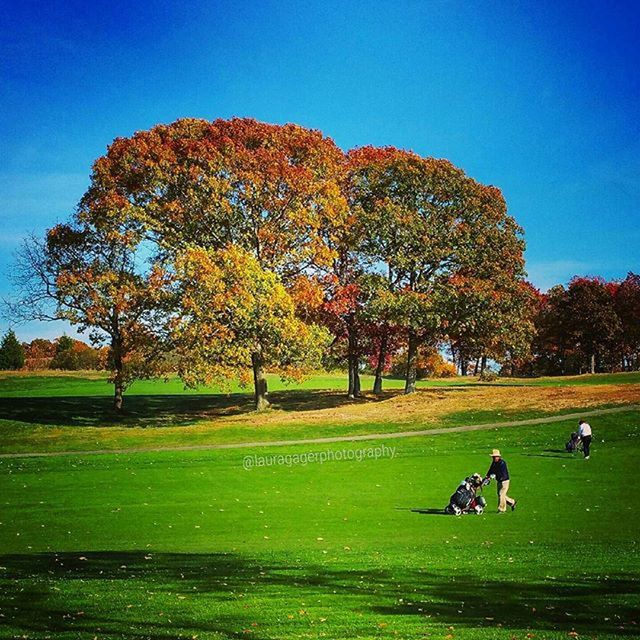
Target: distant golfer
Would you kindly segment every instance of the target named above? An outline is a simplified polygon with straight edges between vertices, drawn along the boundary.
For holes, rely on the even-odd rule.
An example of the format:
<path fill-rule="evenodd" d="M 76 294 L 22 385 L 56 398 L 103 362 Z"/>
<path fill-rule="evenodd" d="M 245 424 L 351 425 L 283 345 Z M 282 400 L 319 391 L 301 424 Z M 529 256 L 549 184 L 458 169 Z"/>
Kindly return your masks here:
<path fill-rule="evenodd" d="M 491 454 L 493 461 L 486 475 L 486 479 L 495 478 L 497 484 L 498 504 L 498 513 L 506 513 L 507 504 L 513 512 L 516 507 L 517 501 L 507 495 L 510 482 L 510 478 L 506 461 L 502 458 L 499 450 L 494 449 Z"/>
<path fill-rule="evenodd" d="M 579 422 L 579 429 L 578 434 L 583 446 L 584 458 L 589 460 L 590 454 L 590 446 L 592 439 L 592 430 L 590 425 L 585 421 L 582 418 Z"/>

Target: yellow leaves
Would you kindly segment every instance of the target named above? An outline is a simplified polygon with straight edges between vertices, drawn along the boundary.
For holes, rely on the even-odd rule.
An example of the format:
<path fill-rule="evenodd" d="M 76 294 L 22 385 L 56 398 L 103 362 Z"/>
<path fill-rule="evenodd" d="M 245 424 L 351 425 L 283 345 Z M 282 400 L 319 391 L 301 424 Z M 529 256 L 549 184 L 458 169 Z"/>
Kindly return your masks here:
<path fill-rule="evenodd" d="M 208 381 L 216 377 L 236 377 L 250 365 L 252 352 L 261 351 L 265 367 L 280 373 L 283 379 L 300 380 L 306 370 L 317 366 L 328 339 L 327 332 L 317 327 L 306 325 L 296 316 L 293 299 L 275 274 L 262 268 L 257 259 L 247 251 L 235 245 L 218 250 L 190 247 L 177 257 L 175 265 L 177 282 L 180 290 L 181 318 L 173 328 L 173 337 L 176 344 L 176 352 L 181 360 L 180 373 L 187 384 Z"/>

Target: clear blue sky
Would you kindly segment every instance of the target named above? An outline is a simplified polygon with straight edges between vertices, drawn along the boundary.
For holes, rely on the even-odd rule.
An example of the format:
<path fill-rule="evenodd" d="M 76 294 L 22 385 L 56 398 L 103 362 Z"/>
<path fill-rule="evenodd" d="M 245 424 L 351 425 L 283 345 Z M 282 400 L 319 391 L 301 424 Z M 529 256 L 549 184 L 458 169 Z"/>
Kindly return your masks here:
<path fill-rule="evenodd" d="M 322 130 L 345 149 L 366 144 L 393 145 L 452 160 L 476 179 L 502 188 L 511 212 L 525 229 L 529 278 L 542 290 L 580 273 L 620 279 L 630 270 L 640 271 L 640 99 L 639 72 L 640 2 L 570 1 L 505 2 L 424 0 L 379 2 L 255 0 L 175 2 L 93 1 L 14 2 L 4 5 L 0 27 L 0 295 L 8 295 L 7 270 L 20 237 L 33 230 L 39 233 L 70 214 L 87 185 L 91 165 L 113 138 L 186 116 L 207 118 L 245 116 L 276 123 L 293 122 Z M 62 325 L 29 325 L 17 329 L 20 339 L 60 334 Z"/>

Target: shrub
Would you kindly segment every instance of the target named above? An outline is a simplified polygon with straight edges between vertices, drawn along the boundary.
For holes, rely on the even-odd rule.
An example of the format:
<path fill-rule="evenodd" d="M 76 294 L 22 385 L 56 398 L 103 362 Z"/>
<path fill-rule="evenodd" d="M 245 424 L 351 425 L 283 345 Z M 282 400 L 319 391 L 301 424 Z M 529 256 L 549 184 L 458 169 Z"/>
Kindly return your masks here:
<path fill-rule="evenodd" d="M 479 380 L 483 382 L 492 382 L 498 380 L 498 374 L 494 371 L 490 369 L 486 369 L 479 375 Z"/>

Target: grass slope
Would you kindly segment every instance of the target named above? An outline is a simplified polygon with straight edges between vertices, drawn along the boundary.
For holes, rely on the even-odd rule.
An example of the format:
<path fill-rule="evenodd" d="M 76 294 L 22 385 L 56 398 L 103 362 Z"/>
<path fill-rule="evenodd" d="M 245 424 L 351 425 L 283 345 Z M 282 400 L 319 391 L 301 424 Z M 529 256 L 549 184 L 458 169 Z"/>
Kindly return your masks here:
<path fill-rule="evenodd" d="M 588 376 L 578 379 L 562 379 L 563 386 L 556 385 L 557 379 L 541 379 L 535 384 L 514 383 L 480 384 L 471 379 L 447 381 L 436 387 L 431 381 L 422 382 L 417 394 L 405 397 L 400 390 L 387 390 L 381 398 L 370 395 L 358 401 L 349 401 L 344 394 L 345 376 L 316 375 L 297 388 L 274 390 L 271 394 L 273 409 L 263 414 L 255 414 L 250 393 L 179 393 L 182 385 L 174 380 L 167 383 L 149 381 L 140 383 L 126 399 L 124 416 L 115 416 L 111 407 L 110 388 L 101 374 L 53 374 L 44 375 L 5 374 L 0 380 L 0 453 L 191 446 L 241 442 L 287 440 L 426 429 L 437 427 L 499 422 L 581 411 L 586 408 L 624 405 L 639 401 L 640 389 L 636 373 L 607 376 Z M 596 383 L 584 384 L 583 379 Z"/>
<path fill-rule="evenodd" d="M 394 457 L 243 469 L 244 456 L 359 449 L 376 443 L 273 449 L 40 459 L 0 460 L 0 550 L 0 637 L 63 638 L 361 638 L 563 639 L 577 637 L 605 639 L 638 636 L 640 613 L 638 538 L 640 515 L 632 484 L 640 451 L 640 413 L 632 412 L 592 420 L 596 437 L 591 461 L 560 452 L 573 423 L 407 439 L 383 444 L 396 447 Z M 492 508 L 484 516 L 446 517 L 438 513 L 461 478 L 473 471 L 485 472 L 493 446 L 501 447 L 512 471 L 512 493 L 521 505 L 515 513 L 495 515 L 494 487 L 485 490 Z"/>

